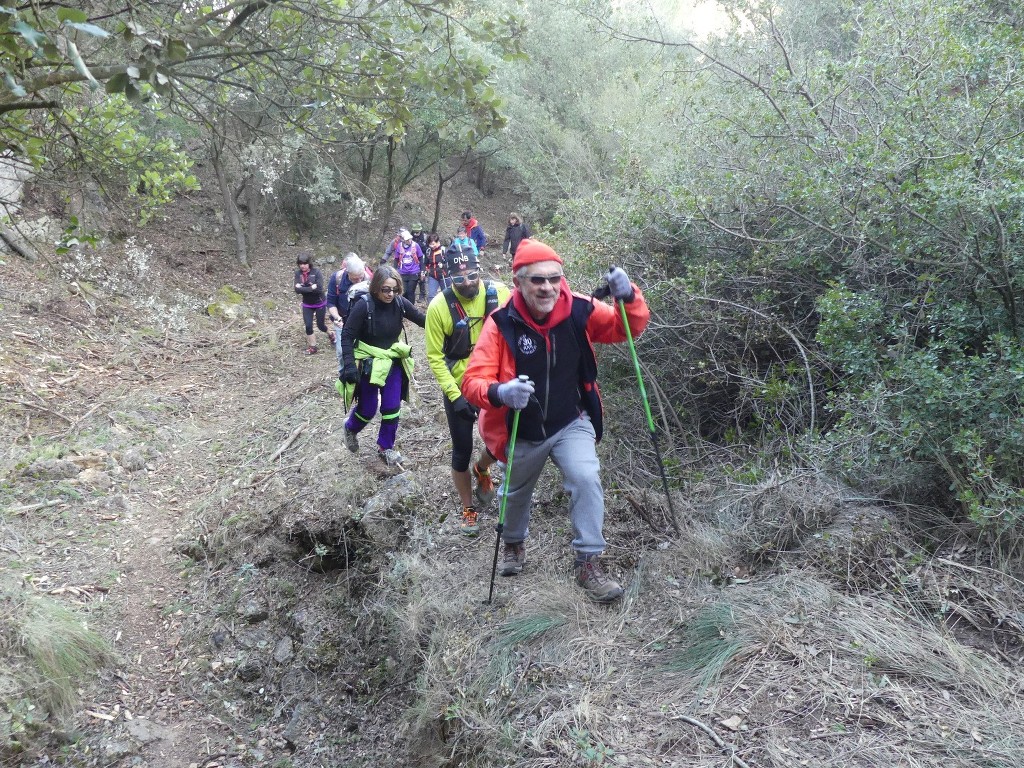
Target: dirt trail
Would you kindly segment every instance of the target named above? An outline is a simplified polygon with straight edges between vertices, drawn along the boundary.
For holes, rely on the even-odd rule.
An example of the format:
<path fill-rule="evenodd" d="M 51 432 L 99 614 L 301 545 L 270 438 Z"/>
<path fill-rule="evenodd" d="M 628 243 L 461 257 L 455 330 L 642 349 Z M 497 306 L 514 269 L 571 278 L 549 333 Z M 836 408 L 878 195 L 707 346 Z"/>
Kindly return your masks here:
<path fill-rule="evenodd" d="M 303 502 L 302 478 L 357 473 L 369 478 L 371 492 L 395 473 L 384 471 L 371 448 L 377 425 L 367 430 L 361 455 L 353 458 L 340 444 L 342 409 L 333 385 L 337 367 L 325 338 L 319 355 L 306 357 L 298 305 L 287 286 L 294 247 L 256 257 L 250 271 L 205 256 L 194 270 L 174 268 L 188 248 L 169 223 L 164 235 L 147 233 L 146 289 L 129 300 L 102 285 L 58 279 L 47 268 L 15 263 L 3 267 L 0 357 L 4 404 L 0 426 L 11 483 L 0 503 L 15 507 L 56 500 L 55 505 L 4 522 L 21 572 L 34 589 L 74 608 L 111 644 L 116 657 L 70 717 L 75 743 L 27 758 L 21 765 L 48 764 L 66 753 L 69 764 L 166 768 L 268 765 L 307 745 L 326 756 L 324 764 L 342 764 L 360 754 L 371 764 L 392 755 L 402 736 L 393 726 L 403 707 L 385 638 L 374 639 L 374 608 L 362 609 L 345 572 L 317 574 L 309 557 L 272 550 L 287 533 L 282 511 Z M 434 521 L 433 554 L 457 574 L 472 570 L 470 588 L 485 594 L 491 537 L 469 540 L 457 533 L 459 507 L 449 477 L 449 443 L 437 387 L 423 357 L 421 330 L 408 328 L 417 363 L 413 401 L 404 407 L 398 442 L 417 492 L 430 501 L 423 513 Z M 245 297 L 242 319 L 206 318 L 202 300 L 223 284 L 239 288 Z M 17 468 L 51 460 L 88 468 L 62 478 L 26 479 Z M 493 200 L 481 217 L 495 238 L 506 204 Z M 332 589 L 352 597 L 349 617 L 330 615 Z M 307 649 L 349 646 L 352 655 L 328 662 Z M 111 274 L 120 272 L 121 246 L 100 254 Z M 246 527 L 261 524 L 279 529 L 264 538 Z M 271 460 L 295 430 L 302 428 L 297 439 Z M 364 640 L 353 644 L 345 633 L 364 631 Z M 483 263 L 498 265 L 496 248 Z"/>

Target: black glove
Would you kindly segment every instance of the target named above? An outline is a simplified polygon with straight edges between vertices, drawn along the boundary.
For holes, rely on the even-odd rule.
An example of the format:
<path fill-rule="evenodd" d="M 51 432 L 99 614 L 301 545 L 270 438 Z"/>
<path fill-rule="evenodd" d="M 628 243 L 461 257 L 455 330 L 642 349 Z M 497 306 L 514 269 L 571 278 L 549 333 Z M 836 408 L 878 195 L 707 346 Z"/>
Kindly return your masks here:
<path fill-rule="evenodd" d="M 347 384 L 354 384 L 358 382 L 359 378 L 359 374 L 358 367 L 354 364 L 345 364 L 341 377 L 342 381 Z"/>
<path fill-rule="evenodd" d="M 471 404 L 465 397 L 459 396 L 452 404 L 453 410 L 456 415 L 465 420 L 472 422 L 476 420 L 478 413 L 478 409 Z"/>

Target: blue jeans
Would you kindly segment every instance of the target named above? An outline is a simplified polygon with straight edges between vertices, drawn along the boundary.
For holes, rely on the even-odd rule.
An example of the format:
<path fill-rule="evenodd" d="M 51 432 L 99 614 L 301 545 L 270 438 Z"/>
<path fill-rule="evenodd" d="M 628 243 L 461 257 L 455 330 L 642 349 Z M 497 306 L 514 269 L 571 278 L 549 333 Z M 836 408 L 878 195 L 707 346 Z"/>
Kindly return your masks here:
<path fill-rule="evenodd" d="M 533 491 L 547 459 L 551 458 L 562 474 L 564 488 L 569 495 L 569 514 L 574 536 L 572 546 L 576 553 L 587 556 L 599 554 L 606 548 L 606 542 L 603 536 L 604 496 L 600 478 L 600 465 L 596 450 L 596 434 L 588 416 L 582 416 L 542 442 L 517 441 L 514 447 L 510 479 L 507 487 L 502 487 L 500 492 L 507 495 L 505 502 L 505 525 L 502 538 L 505 543 L 518 543 L 527 539 Z"/>
<path fill-rule="evenodd" d="M 332 327 L 335 332 L 335 350 L 338 363 L 338 373 L 340 378 L 343 371 L 344 363 L 341 343 L 342 325 L 332 323 Z"/>
<path fill-rule="evenodd" d="M 428 302 L 433 299 L 434 296 L 444 288 L 441 282 L 428 275 L 427 280 L 427 298 Z"/>

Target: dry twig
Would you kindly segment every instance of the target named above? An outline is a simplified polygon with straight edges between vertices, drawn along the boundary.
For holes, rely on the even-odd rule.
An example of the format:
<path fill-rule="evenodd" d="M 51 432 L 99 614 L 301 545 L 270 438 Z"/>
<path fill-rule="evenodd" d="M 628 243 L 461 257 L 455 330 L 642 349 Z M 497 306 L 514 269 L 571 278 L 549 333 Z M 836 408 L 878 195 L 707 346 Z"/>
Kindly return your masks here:
<path fill-rule="evenodd" d="M 274 453 L 270 456 L 269 461 L 272 462 L 276 460 L 289 448 L 308 425 L 308 422 L 295 428 L 283 444 L 276 449 Z"/>
<path fill-rule="evenodd" d="M 694 726 L 707 734 L 722 751 L 727 754 L 738 768 L 749 768 L 748 764 L 735 754 L 736 749 L 735 745 L 727 744 L 711 727 L 696 719 L 685 715 L 676 715 L 674 718 L 685 722 Z"/>

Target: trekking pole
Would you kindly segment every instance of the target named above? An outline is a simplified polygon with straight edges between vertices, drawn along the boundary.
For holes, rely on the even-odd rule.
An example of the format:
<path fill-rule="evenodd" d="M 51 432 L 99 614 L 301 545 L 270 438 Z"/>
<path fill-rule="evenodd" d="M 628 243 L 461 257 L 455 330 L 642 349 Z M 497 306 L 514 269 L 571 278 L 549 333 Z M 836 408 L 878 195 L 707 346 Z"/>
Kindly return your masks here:
<path fill-rule="evenodd" d="M 620 312 L 631 356 L 649 432 L 653 445 L 670 514 L 672 525 L 676 535 L 680 535 L 680 529 L 669 489 L 665 467 L 661 454 L 657 436 L 657 428 L 653 418 L 645 385 L 643 379 L 634 341 L 627 318 L 624 299 L 616 299 Z M 606 283 L 593 292 L 594 299 L 602 299 L 610 296 L 610 289 Z"/>
<path fill-rule="evenodd" d="M 489 605 L 492 600 L 500 542 L 504 526 L 507 495 L 511 473 L 514 450 L 520 414 L 520 410 L 513 410 L 513 419 L 507 453 L 507 459 L 503 484 L 501 491 L 501 501 L 499 507 L 499 516 L 496 528 L 496 533 L 489 592 L 487 602 Z M 527 375 L 519 375 L 520 380 L 528 380 Z"/>

